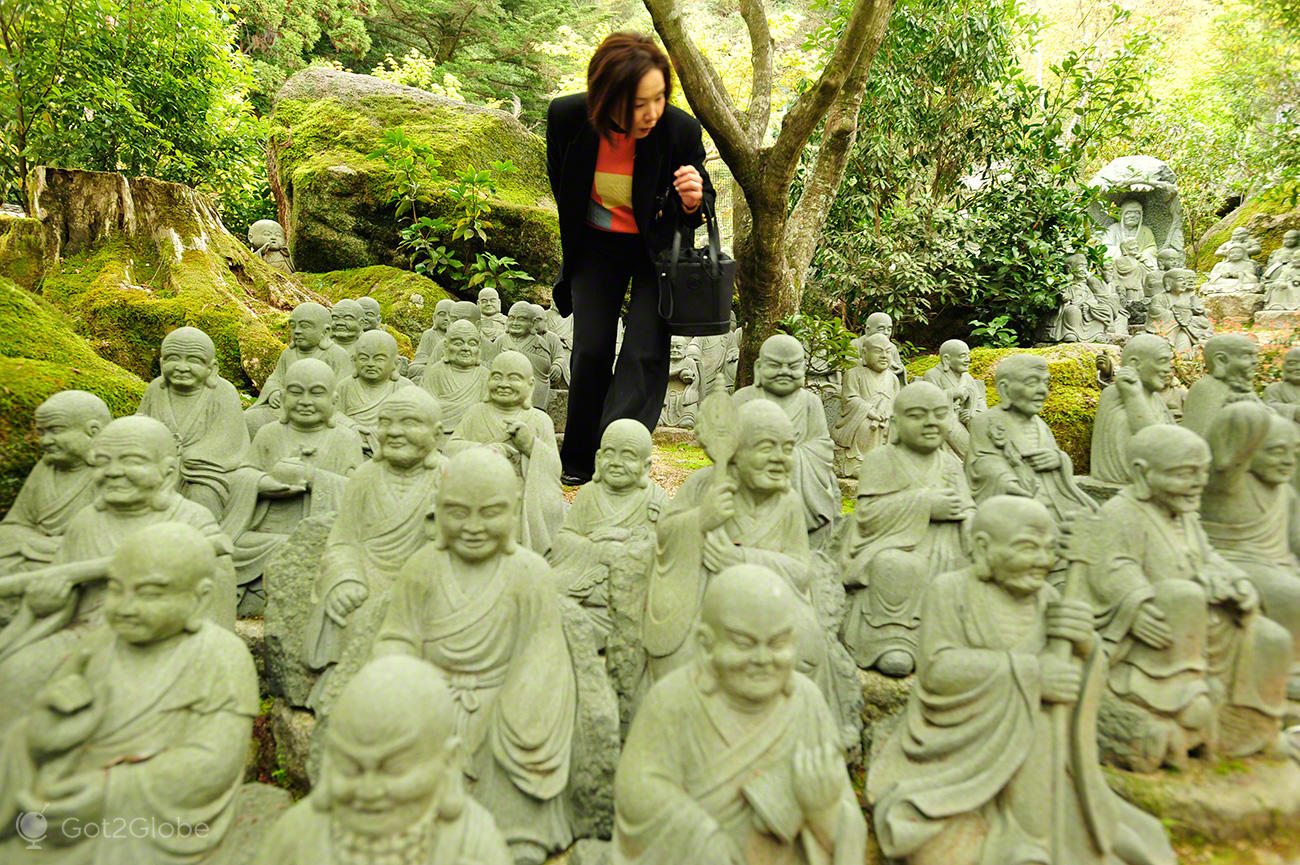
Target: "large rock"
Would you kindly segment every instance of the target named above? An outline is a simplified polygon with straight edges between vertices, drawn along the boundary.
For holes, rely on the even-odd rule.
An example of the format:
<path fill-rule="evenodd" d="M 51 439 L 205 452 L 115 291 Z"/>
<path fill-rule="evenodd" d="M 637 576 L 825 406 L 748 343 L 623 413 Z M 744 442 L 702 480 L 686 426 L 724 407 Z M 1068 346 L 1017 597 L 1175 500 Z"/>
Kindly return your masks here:
<path fill-rule="evenodd" d="M 1300 183 L 1286 183 L 1265 191 L 1248 199 L 1208 230 L 1200 239 L 1196 250 L 1195 267 L 1198 271 L 1209 271 L 1220 260 L 1214 253 L 1228 239 L 1233 229 L 1246 226 L 1261 245 L 1261 253 L 1253 258 L 1260 264 L 1266 263 L 1271 252 L 1280 246 L 1283 233 L 1289 229 L 1300 229 Z"/>
<path fill-rule="evenodd" d="M 391 174 L 383 162 L 369 157 L 380 148 L 384 131 L 398 128 L 412 140 L 432 148 L 446 177 L 471 167 L 482 170 L 495 161 L 510 160 L 520 171 L 502 180 L 492 206 L 488 251 L 513 257 L 536 279 L 535 293 L 545 295 L 559 268 L 558 220 L 545 171 L 545 142 L 505 112 L 466 104 L 372 77 L 322 68 L 309 68 L 293 75 L 277 94 L 272 115 L 271 147 L 288 220 L 286 227 L 298 269 L 319 272 L 381 264 L 405 266 L 404 257 L 398 253 L 398 222 L 383 190 Z M 440 196 L 424 215 L 437 216 L 450 212 L 448 200 Z"/>
<path fill-rule="evenodd" d="M 335 513 L 309 515 L 297 525 L 287 541 L 270 559 L 263 575 L 267 600 L 264 618 L 265 666 L 265 686 L 270 693 L 283 698 L 292 706 L 303 707 L 319 675 L 302 662 L 302 642 L 309 612 L 312 588 L 319 572 L 321 561 Z"/>
<path fill-rule="evenodd" d="M 1201 297 L 1207 314 L 1219 330 L 1239 330 L 1249 327 L 1253 321 L 1257 312 L 1263 308 L 1265 296 L 1262 292 L 1241 292 L 1207 293 Z"/>

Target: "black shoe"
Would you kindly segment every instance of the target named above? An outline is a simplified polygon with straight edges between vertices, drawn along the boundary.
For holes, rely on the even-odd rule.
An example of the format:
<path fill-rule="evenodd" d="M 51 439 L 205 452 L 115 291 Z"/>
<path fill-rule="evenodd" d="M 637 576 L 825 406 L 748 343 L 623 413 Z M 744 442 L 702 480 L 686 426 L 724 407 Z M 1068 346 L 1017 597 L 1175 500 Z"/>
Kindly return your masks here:
<path fill-rule="evenodd" d="M 562 486 L 574 487 L 583 485 L 590 481 L 590 477 L 585 477 L 567 472 L 562 472 L 561 479 Z"/>

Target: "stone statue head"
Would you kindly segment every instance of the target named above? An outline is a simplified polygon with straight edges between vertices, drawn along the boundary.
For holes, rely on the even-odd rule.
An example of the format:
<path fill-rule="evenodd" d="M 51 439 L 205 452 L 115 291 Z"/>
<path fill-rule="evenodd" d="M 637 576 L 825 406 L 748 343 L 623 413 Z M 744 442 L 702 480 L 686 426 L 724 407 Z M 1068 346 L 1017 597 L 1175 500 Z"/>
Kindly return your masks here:
<path fill-rule="evenodd" d="M 375 431 L 376 445 L 374 459 L 385 461 L 399 470 L 408 471 L 418 467 L 433 468 L 440 462 L 437 450 L 442 438 L 441 419 L 441 407 L 438 401 L 422 387 L 404 387 L 395 391 L 381 403 L 378 411 Z"/>
<path fill-rule="evenodd" d="M 1103 262 L 1103 281 L 1112 286 L 1116 281 L 1116 276 L 1120 271 L 1120 266 L 1115 260 L 1107 259 Z M 1126 275 L 1136 270 L 1136 265 L 1135 261 L 1127 259 L 1120 259 L 1123 263 L 1123 274 Z"/>
<path fill-rule="evenodd" d="M 675 335 L 670 338 L 669 351 L 670 360 L 675 361 L 683 360 L 686 356 L 690 343 L 690 338 L 685 336 Z"/>
<path fill-rule="evenodd" d="M 530 303 L 524 301 L 518 301 L 512 305 L 507 317 L 506 330 L 514 339 L 521 339 L 531 333 L 533 328 L 533 314 Z"/>
<path fill-rule="evenodd" d="M 1290 384 L 1300 384 L 1300 347 L 1295 347 L 1288 350 L 1284 357 L 1282 368 L 1282 376 L 1283 380 Z"/>
<path fill-rule="evenodd" d="M 614 420 L 605 430 L 595 457 L 593 480 L 612 492 L 623 492 L 637 487 L 644 488 L 650 483 L 649 474 L 652 461 L 652 445 L 650 431 L 639 421 L 629 418 Z"/>
<path fill-rule="evenodd" d="M 957 339 L 949 339 L 942 344 L 939 351 L 940 363 L 944 369 L 959 376 L 967 372 L 970 366 L 970 349 L 964 341 Z"/>
<path fill-rule="evenodd" d="M 1175 294 L 1193 291 L 1196 273 L 1190 269 L 1180 268 L 1172 268 L 1165 271 L 1163 277 L 1163 284 L 1165 291 Z"/>
<path fill-rule="evenodd" d="M 446 333 L 451 323 L 451 315 L 452 309 L 456 301 L 449 298 L 445 298 L 435 303 L 434 314 L 434 326 L 438 332 Z"/>
<path fill-rule="evenodd" d="M 127 536 L 113 554 L 107 567 L 107 582 L 104 602 L 105 620 L 120 640 L 137 645 L 145 645 L 166 640 L 185 631 L 196 632 L 202 625 L 201 609 L 213 586 L 218 561 L 211 541 L 193 526 L 178 522 L 162 522 L 145 527 Z"/>
<path fill-rule="evenodd" d="M 217 387 L 217 370 L 214 345 L 210 337 L 201 330 L 191 327 L 181 327 L 168 333 L 162 340 L 160 362 L 162 377 L 167 388 L 175 392 L 185 394 L 195 393 L 205 387 Z"/>
<path fill-rule="evenodd" d="M 1143 205 L 1136 199 L 1127 199 L 1119 205 L 1119 220 L 1125 229 L 1134 230 L 1141 226 L 1144 213 Z"/>
<path fill-rule="evenodd" d="M 285 374 L 281 411 L 282 418 L 281 422 L 299 431 L 308 432 L 333 426 L 334 405 L 333 401 L 336 379 L 333 369 L 327 364 L 315 358 L 303 358 L 291 364 Z"/>
<path fill-rule="evenodd" d="M 944 431 L 952 411 L 952 399 L 941 389 L 927 381 L 914 381 L 903 387 L 895 397 L 890 434 L 891 441 L 918 453 L 929 454 L 937 450 L 944 443 Z"/>
<path fill-rule="evenodd" d="M 1036 594 L 1044 585 L 1057 557 L 1057 529 L 1054 518 L 1043 504 L 1031 497 L 998 495 L 986 500 L 978 506 L 971 524 L 972 551 L 975 571 L 982 579 L 993 581 L 1009 594 L 1019 598 Z"/>
<path fill-rule="evenodd" d="M 752 563 L 727 567 L 710 580 L 704 594 L 697 634 L 699 679 L 706 693 L 717 694 L 735 708 L 752 712 L 793 690 L 792 676 L 798 656 L 797 631 L 800 603 L 784 580 L 769 568 Z"/>
<path fill-rule="evenodd" d="M 533 317 L 533 333 L 540 335 L 545 335 L 548 330 L 545 308 L 538 304 L 530 302 L 529 306 Z"/>
<path fill-rule="evenodd" d="M 328 341 L 331 324 L 331 311 L 321 305 L 313 302 L 304 302 L 296 306 L 290 315 L 289 322 L 289 329 L 293 346 L 300 351 L 313 351 Z"/>
<path fill-rule="evenodd" d="M 256 220 L 248 228 L 248 239 L 251 246 L 254 250 L 258 250 L 270 244 L 272 248 L 287 248 L 287 243 L 284 230 L 277 221 L 268 219 Z"/>
<path fill-rule="evenodd" d="M 752 492 L 764 495 L 782 492 L 789 489 L 794 468 L 795 433 L 790 419 L 779 405 L 769 400 L 757 399 L 741 405 L 737 412 L 740 429 L 739 442 L 732 462 L 739 484 Z"/>
<path fill-rule="evenodd" d="M 1145 427 L 1133 436 L 1128 445 L 1130 488 L 1139 500 L 1152 502 L 1172 515 L 1194 513 L 1199 510 L 1202 493 L 1208 480 L 1211 458 L 1209 446 L 1201 436 L 1180 426 L 1157 424 Z"/>
<path fill-rule="evenodd" d="M 469 320 L 457 320 L 446 329 L 446 335 L 443 345 L 443 361 L 460 369 L 469 369 L 480 365 L 481 335 L 477 327 Z"/>
<path fill-rule="evenodd" d="M 487 317 L 494 316 L 500 313 L 501 309 L 501 304 L 499 294 L 496 289 L 489 287 L 485 287 L 479 291 L 477 304 L 481 316 Z"/>
<path fill-rule="evenodd" d="M 1244 244 L 1233 242 L 1228 245 L 1227 252 L 1227 260 L 1235 262 L 1239 262 L 1243 260 L 1247 257 L 1247 250 Z"/>
<path fill-rule="evenodd" d="M 378 301 L 371 297 L 366 296 L 356 299 L 362 310 L 362 325 L 364 331 L 379 330 L 382 326 L 382 308 Z"/>
<path fill-rule="evenodd" d="M 1125 345 L 1121 355 L 1122 366 L 1135 368 L 1144 389 L 1149 392 L 1162 392 L 1172 384 L 1174 375 L 1173 364 L 1174 352 L 1171 344 L 1164 338 L 1151 334 L 1139 334 L 1132 337 Z"/>
<path fill-rule="evenodd" d="M 397 381 L 399 374 L 397 364 L 398 350 L 396 340 L 387 332 L 379 330 L 367 331 L 357 340 L 354 355 L 355 370 L 353 375 L 358 379 L 372 385 L 385 381 Z"/>
<path fill-rule="evenodd" d="M 784 397 L 804 387 L 806 379 L 806 356 L 802 344 L 793 336 L 779 333 L 769 337 L 762 344 L 755 366 L 755 384 L 777 397 Z"/>
<path fill-rule="evenodd" d="M 350 345 L 355 342 L 363 331 L 364 310 L 356 301 L 346 298 L 340 300 L 334 304 L 331 311 L 332 333 L 333 338 L 338 342 L 345 345 Z"/>
<path fill-rule="evenodd" d="M 454 301 L 450 311 L 450 321 L 463 320 L 469 320 L 474 323 L 477 327 L 481 319 L 480 309 L 478 305 L 471 301 Z"/>
<path fill-rule="evenodd" d="M 863 366 L 877 373 L 882 373 L 890 367 L 892 342 L 883 334 L 873 334 L 862 339 L 859 345 L 860 360 Z"/>
<path fill-rule="evenodd" d="M 869 315 L 864 325 L 864 336 L 868 336 L 876 334 L 881 334 L 888 338 L 892 336 L 893 320 L 887 313 L 881 312 L 876 312 Z"/>
<path fill-rule="evenodd" d="M 1268 418 L 1268 433 L 1250 464 L 1250 470 L 1261 482 L 1275 487 L 1292 481 L 1295 475 L 1297 460 L 1297 450 L 1300 446 L 1300 433 L 1293 422 L 1269 411 Z M 1234 405 L 1250 406 L 1255 404 L 1242 402 Z"/>
<path fill-rule="evenodd" d="M 1228 333 L 1214 336 L 1205 342 L 1202 349 L 1205 366 L 1210 375 L 1228 385 L 1232 390 L 1243 393 L 1252 390 L 1258 359 L 1258 350 L 1256 344 L 1244 334 Z"/>
<path fill-rule="evenodd" d="M 173 503 L 178 493 L 180 455 L 177 440 L 165 424 L 148 416 L 135 415 L 116 419 L 107 424 L 93 440 L 91 450 L 91 464 L 94 470 L 95 504 L 97 508 L 123 511 L 164 510 Z"/>
<path fill-rule="evenodd" d="M 500 353 L 492 362 L 488 376 L 487 401 L 505 409 L 530 408 L 535 379 L 533 367 L 527 357 L 518 351 L 509 350 Z"/>
<path fill-rule="evenodd" d="M 322 757 L 320 783 L 310 796 L 314 808 L 330 813 L 341 845 L 353 849 L 374 849 L 379 839 L 391 840 L 419 831 L 436 835 L 436 823 L 456 819 L 463 811 L 466 799 L 463 776 L 466 759 L 464 745 L 456 732 L 454 707 L 450 692 L 432 666 L 421 659 L 389 654 L 365 664 L 343 689 L 331 710 Z"/>
<path fill-rule="evenodd" d="M 995 373 L 995 388 L 1001 401 L 1011 410 L 1026 416 L 1031 416 L 1039 414 L 1049 393 L 1050 375 L 1047 362 L 1043 357 L 1023 353 L 1008 356 L 998 364 Z"/>
<path fill-rule="evenodd" d="M 1300 441 L 1294 422 L 1277 414 L 1261 403 L 1243 401 L 1225 405 L 1214 417 L 1205 437 L 1210 447 L 1212 472 L 1229 471 L 1245 463 L 1253 475 L 1266 485 L 1272 487 L 1293 481 L 1296 467 L 1296 449 Z"/>
<path fill-rule="evenodd" d="M 111 413 L 102 399 L 91 393 L 79 390 L 65 390 L 53 394 L 38 406 L 34 415 L 34 426 L 42 451 L 42 461 L 56 469 L 65 470 L 82 467 L 89 463 L 94 438 L 112 419 Z"/>
<path fill-rule="evenodd" d="M 1237 242 L 1246 242 L 1250 237 L 1250 233 L 1248 227 L 1244 226 L 1238 226 L 1231 231 L 1230 238 L 1231 240 Z"/>
<path fill-rule="evenodd" d="M 514 550 L 522 497 L 519 478 L 508 460 L 495 451 L 483 446 L 459 452 L 446 463 L 436 500 L 437 547 L 466 562 L 479 562 Z"/>
<path fill-rule="evenodd" d="M 1143 284 L 1144 295 L 1149 298 L 1154 296 L 1162 291 L 1164 286 L 1162 271 L 1154 271 L 1146 274 Z"/>
<path fill-rule="evenodd" d="M 1157 264 L 1160 271 L 1167 271 L 1176 268 L 1182 268 L 1185 261 L 1185 257 L 1181 250 L 1170 247 L 1166 247 L 1158 252 L 1157 257 Z"/>
<path fill-rule="evenodd" d="M 1285 248 L 1292 249 L 1300 247 L 1300 230 L 1292 229 L 1288 229 L 1283 235 L 1281 242 L 1281 246 Z"/>
<path fill-rule="evenodd" d="M 1088 273 L 1088 265 L 1086 257 L 1080 253 L 1073 253 L 1065 257 L 1065 263 L 1067 268 L 1076 281 L 1086 280 Z"/>

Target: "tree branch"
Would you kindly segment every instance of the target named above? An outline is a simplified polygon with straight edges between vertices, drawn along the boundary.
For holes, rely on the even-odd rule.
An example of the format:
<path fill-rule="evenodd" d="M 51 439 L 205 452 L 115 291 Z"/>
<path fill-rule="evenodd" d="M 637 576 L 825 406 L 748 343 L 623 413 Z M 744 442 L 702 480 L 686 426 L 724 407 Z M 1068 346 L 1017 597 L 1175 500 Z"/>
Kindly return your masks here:
<path fill-rule="evenodd" d="M 771 96 L 772 86 L 774 42 L 769 29 L 763 0 L 740 0 L 740 11 L 749 31 L 752 59 L 752 77 L 749 103 L 743 123 L 751 145 L 756 148 L 762 143 L 771 115 Z"/>

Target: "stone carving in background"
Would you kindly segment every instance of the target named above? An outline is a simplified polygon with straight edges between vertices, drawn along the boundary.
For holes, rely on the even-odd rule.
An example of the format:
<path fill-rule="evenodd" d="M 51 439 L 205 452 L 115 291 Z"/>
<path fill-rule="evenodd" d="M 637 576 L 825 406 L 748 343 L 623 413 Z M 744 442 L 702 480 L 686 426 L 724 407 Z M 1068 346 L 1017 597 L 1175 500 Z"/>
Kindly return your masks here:
<path fill-rule="evenodd" d="M 1126 484 L 1129 480 L 1128 443 L 1136 432 L 1152 424 L 1171 424 L 1175 421 L 1163 394 L 1173 384 L 1173 349 L 1166 339 L 1150 334 L 1137 334 L 1126 343 L 1121 356 L 1121 367 L 1115 371 L 1115 382 L 1103 390 L 1097 408 L 1091 444 L 1091 477 L 1111 484 Z"/>
<path fill-rule="evenodd" d="M 696 415 L 701 398 L 700 389 L 700 375 L 698 363 L 688 350 L 690 346 L 690 337 L 674 336 L 670 339 L 668 381 L 664 404 L 659 421 L 661 425 L 681 427 L 690 429 L 695 426 Z"/>
<path fill-rule="evenodd" d="M 987 385 L 981 380 L 976 380 L 969 374 L 970 360 L 970 349 L 963 340 L 951 339 L 941 344 L 939 352 L 940 363 L 924 373 L 923 379 L 937 386 L 948 395 L 953 409 L 948 417 L 945 432 L 945 444 L 959 460 L 964 462 L 969 452 L 969 426 L 973 417 L 987 408 Z"/>
<path fill-rule="evenodd" d="M 313 358 L 323 361 L 333 370 L 336 382 L 353 375 L 354 367 L 350 353 L 334 342 L 331 336 L 331 312 L 323 306 L 309 301 L 296 306 L 289 317 L 290 344 L 281 352 L 274 369 L 263 385 L 257 402 L 243 413 L 251 437 L 262 426 L 277 419 L 282 402 L 284 378 L 290 366 L 298 360 Z"/>
<path fill-rule="evenodd" d="M 382 308 L 378 301 L 368 295 L 356 299 L 362 310 L 362 327 L 364 332 L 383 329 L 382 314 Z"/>
<path fill-rule="evenodd" d="M 899 378 L 900 387 L 908 383 L 908 374 L 902 362 L 898 348 L 892 341 L 892 334 L 894 323 L 891 317 L 887 313 L 881 312 L 876 312 L 869 315 L 864 324 L 864 334 L 853 341 L 854 348 L 861 355 L 862 349 L 868 338 L 874 335 L 883 335 L 889 342 L 889 370 Z"/>
<path fill-rule="evenodd" d="M 493 341 L 489 361 L 506 351 L 515 351 L 526 357 L 532 366 L 534 382 L 531 399 L 532 406 L 544 412 L 549 399 L 552 371 L 555 363 L 554 346 L 536 331 L 537 321 L 545 315 L 541 308 L 525 301 L 519 301 L 512 305 L 503 335 Z"/>
<path fill-rule="evenodd" d="M 1127 304 L 1138 302 L 1146 298 L 1145 288 L 1146 278 L 1149 273 L 1158 272 L 1154 269 L 1148 269 L 1138 256 L 1139 247 L 1136 238 L 1128 238 L 1120 243 L 1120 255 L 1108 263 L 1112 266 L 1115 275 L 1114 286 L 1123 301 Z"/>
<path fill-rule="evenodd" d="M 366 453 L 372 453 L 376 447 L 376 430 L 382 405 L 394 395 L 414 385 L 399 374 L 397 363 L 397 345 L 395 339 L 384 331 L 367 331 L 356 342 L 353 352 L 355 367 L 354 376 L 338 382 L 335 392 L 335 404 L 338 410 L 350 420 L 362 438 Z"/>
<path fill-rule="evenodd" d="M 1194 290 L 1195 272 L 1181 268 L 1174 268 L 1164 272 L 1162 279 L 1163 291 L 1153 296 L 1150 303 L 1146 331 L 1164 337 L 1172 344 L 1177 354 L 1187 354 L 1213 336 L 1214 328 L 1208 318 L 1203 303 Z"/>
<path fill-rule="evenodd" d="M 1300 310 L 1300 259 L 1296 259 L 1279 266 L 1274 273 L 1274 277 L 1268 284 L 1263 308 L 1267 311 L 1293 311 Z"/>
<path fill-rule="evenodd" d="M 1281 371 L 1282 381 L 1270 383 L 1264 390 L 1263 399 L 1267 405 L 1280 415 L 1300 424 L 1300 346 L 1289 349 L 1284 357 Z"/>
<path fill-rule="evenodd" d="M 846 371 L 841 395 L 842 401 L 840 417 L 829 431 L 834 443 L 845 450 L 843 461 L 843 475 L 856 475 L 866 454 L 886 441 L 894 399 L 901 386 L 899 378 L 889 367 L 891 343 L 882 333 L 862 339 L 859 346 L 861 365 Z"/>
<path fill-rule="evenodd" d="M 1258 348 L 1249 337 L 1238 333 L 1228 333 L 1215 336 L 1204 343 L 1203 354 L 1207 374 L 1190 386 L 1184 404 L 1183 426 L 1203 436 L 1207 435 L 1211 422 L 1224 405 L 1238 401 L 1260 401 L 1254 390 L 1254 379 L 1258 361 Z"/>
<path fill-rule="evenodd" d="M 467 411 L 486 398 L 488 371 L 480 362 L 481 335 L 471 321 L 459 320 L 448 328 L 444 339 L 439 345 L 440 354 L 425 367 L 420 382 L 421 386 L 438 400 L 441 406 L 442 425 L 445 431 L 453 430 Z"/>
<path fill-rule="evenodd" d="M 1046 325 L 1046 338 L 1053 342 L 1093 342 L 1106 341 L 1112 329 L 1118 326 L 1117 315 L 1122 316 L 1123 326 L 1127 327 L 1127 315 L 1120 310 L 1117 295 L 1099 297 L 1094 290 L 1102 284 L 1089 275 L 1086 258 L 1082 254 L 1076 253 L 1066 257 L 1066 261 L 1071 270 L 1072 282 L 1062 290 L 1062 305 Z"/>
<path fill-rule="evenodd" d="M 1182 231 L 1183 216 L 1174 173 L 1166 163 L 1152 157 L 1139 155 L 1115 158 L 1088 182 L 1090 186 L 1098 187 L 1102 192 L 1102 199 L 1121 210 L 1119 221 L 1100 207 L 1090 208 L 1089 215 L 1098 227 L 1100 238 L 1107 247 L 1108 256 L 1113 260 L 1122 254 L 1118 244 L 1130 236 L 1139 241 L 1138 255 L 1148 269 L 1155 270 L 1157 266 L 1157 251 L 1169 248 L 1180 250 L 1185 246 Z M 1129 222 L 1137 225 L 1123 225 L 1123 206 L 1129 200 L 1141 205 L 1141 212 L 1128 208 Z"/>
<path fill-rule="evenodd" d="M 350 356 L 354 355 L 356 344 L 363 331 L 364 309 L 354 300 L 345 298 L 336 302 L 331 309 L 331 335 L 336 344 L 348 352 Z"/>
<path fill-rule="evenodd" d="M 442 357 L 442 341 L 445 337 L 451 322 L 451 311 L 455 301 L 449 298 L 444 298 L 436 303 L 434 309 L 434 324 L 423 332 L 408 370 L 408 377 L 418 382 L 426 367 Z"/>
<path fill-rule="evenodd" d="M 1151 270 L 1156 269 L 1157 243 L 1151 228 L 1144 224 L 1144 208 L 1142 202 L 1133 197 L 1121 202 L 1117 209 L 1117 220 L 1103 230 L 1100 239 L 1106 245 L 1109 256 L 1114 260 L 1126 255 L 1134 256 L 1145 267 Z"/>
<path fill-rule="evenodd" d="M 1186 267 L 1186 257 L 1184 252 L 1180 249 L 1165 247 L 1158 252 L 1157 257 L 1158 272 L 1163 273 L 1173 269 L 1181 269 Z"/>
<path fill-rule="evenodd" d="M 569 366 L 568 355 L 560 335 L 550 331 L 546 309 L 539 304 L 534 303 L 529 305 L 533 316 L 532 331 L 547 348 L 551 364 L 548 375 L 549 382 L 551 389 L 567 389 L 569 380 Z M 538 406 L 545 410 L 547 406 Z"/>
<path fill-rule="evenodd" d="M 559 340 L 560 351 L 556 358 L 563 370 L 563 384 L 555 386 L 567 388 L 570 380 L 571 368 L 571 357 L 573 341 L 573 319 L 572 315 L 562 317 L 552 301 L 545 311 L 545 319 L 548 332 L 557 336 Z"/>
<path fill-rule="evenodd" d="M 1247 247 L 1244 243 L 1232 242 L 1226 245 L 1226 259 L 1214 265 L 1206 281 L 1201 288 L 1202 292 L 1208 294 L 1257 291 L 1258 278 L 1255 263 L 1247 257 Z"/>
<path fill-rule="evenodd" d="M 1280 246 L 1270 254 L 1263 276 L 1264 281 L 1270 281 L 1276 278 L 1279 271 L 1288 263 L 1300 261 L 1300 230 L 1294 229 L 1288 229 L 1283 235 Z"/>
<path fill-rule="evenodd" d="M 484 339 L 491 341 L 497 341 L 506 333 L 508 324 L 508 316 L 502 313 L 500 296 L 495 288 L 485 287 L 479 291 L 477 303 L 480 317 L 478 323 Z"/>
<path fill-rule="evenodd" d="M 1237 226 L 1231 233 L 1228 240 L 1224 241 L 1215 251 L 1215 255 L 1221 258 L 1230 258 L 1231 249 L 1234 244 L 1242 245 L 1247 259 L 1252 259 L 1261 253 L 1262 248 L 1258 240 L 1252 236 L 1248 227 L 1244 226 Z M 1252 266 L 1257 266 L 1255 262 L 1251 261 Z"/>
<path fill-rule="evenodd" d="M 275 220 L 264 219 L 255 221 L 248 228 L 248 240 L 254 254 L 270 266 L 286 274 L 292 274 L 295 270 L 283 227 Z"/>
<path fill-rule="evenodd" d="M 730 317 L 730 330 L 727 336 L 726 350 L 723 371 L 725 386 L 728 391 L 733 391 L 736 379 L 740 352 L 740 344 L 743 334 L 742 328 L 738 327 L 734 310 Z"/>

